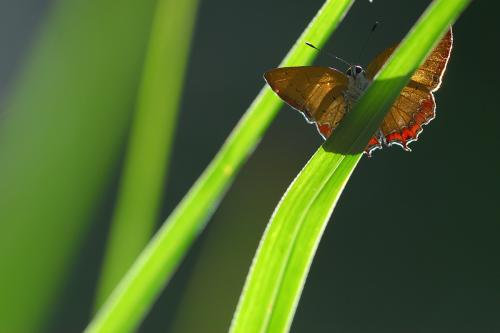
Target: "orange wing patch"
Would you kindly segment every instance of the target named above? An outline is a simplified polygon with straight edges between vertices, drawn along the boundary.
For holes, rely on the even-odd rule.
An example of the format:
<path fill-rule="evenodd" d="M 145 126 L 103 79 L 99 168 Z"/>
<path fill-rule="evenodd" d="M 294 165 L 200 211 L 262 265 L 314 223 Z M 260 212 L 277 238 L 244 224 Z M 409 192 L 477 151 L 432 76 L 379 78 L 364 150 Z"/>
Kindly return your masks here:
<path fill-rule="evenodd" d="M 381 126 L 381 130 L 386 139 L 387 144 L 398 144 L 406 150 L 410 150 L 407 143 L 417 140 L 419 135 L 422 130 L 422 126 L 430 122 L 435 116 L 435 103 L 433 93 L 413 87 L 410 85 L 403 89 L 400 95 L 393 105 L 389 113 L 384 120 Z"/>

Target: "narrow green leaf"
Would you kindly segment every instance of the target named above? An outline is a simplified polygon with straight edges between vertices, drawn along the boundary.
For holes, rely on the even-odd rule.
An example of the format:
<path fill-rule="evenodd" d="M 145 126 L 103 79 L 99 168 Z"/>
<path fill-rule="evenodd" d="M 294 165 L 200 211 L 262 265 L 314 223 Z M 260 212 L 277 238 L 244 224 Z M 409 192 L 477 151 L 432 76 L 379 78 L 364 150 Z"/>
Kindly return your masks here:
<path fill-rule="evenodd" d="M 231 332 L 288 332 L 310 266 L 321 237 L 335 205 L 350 176 L 361 157 L 364 148 L 396 98 L 411 76 L 443 34 L 465 8 L 470 1 L 466 0 L 449 1 L 445 0 L 436 0 L 430 6 L 404 40 L 352 111 L 341 124 L 334 134 L 313 156 L 288 189 L 273 215 L 261 242 L 250 271 L 232 322 Z"/>
<path fill-rule="evenodd" d="M 97 308 L 103 303 L 150 239 L 157 219 L 157 212 L 161 199 L 175 127 L 184 78 L 184 74 L 187 61 L 191 36 L 195 21 L 198 0 L 158 0 L 152 27 L 148 50 L 145 61 L 135 117 L 133 121 L 117 203 L 114 214 L 97 297 Z"/>
<path fill-rule="evenodd" d="M 129 331 L 136 327 L 171 276 L 193 241 L 202 229 L 225 191 L 241 166 L 251 153 L 277 113 L 281 103 L 266 86 L 258 95 L 214 159 L 139 257 L 88 327 L 87 332 Z M 280 66 L 305 65 L 311 63 L 316 56 L 316 52 L 304 46 L 305 40 L 322 46 L 351 6 L 353 0 L 327 0 L 323 6 L 297 41 L 283 61 Z"/>

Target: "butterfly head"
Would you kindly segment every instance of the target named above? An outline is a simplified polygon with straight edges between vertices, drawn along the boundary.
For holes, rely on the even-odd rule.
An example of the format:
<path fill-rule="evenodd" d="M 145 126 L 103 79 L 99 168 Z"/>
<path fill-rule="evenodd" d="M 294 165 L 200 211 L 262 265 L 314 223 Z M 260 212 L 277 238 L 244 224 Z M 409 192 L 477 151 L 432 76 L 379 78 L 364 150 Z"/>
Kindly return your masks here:
<path fill-rule="evenodd" d="M 358 65 L 354 65 L 349 67 L 346 73 L 348 80 L 347 99 L 353 104 L 359 99 L 361 95 L 367 88 L 370 83 L 370 81 L 366 76 L 364 69 Z"/>
<path fill-rule="evenodd" d="M 361 66 L 357 65 L 352 65 L 354 66 L 349 67 L 346 72 L 346 75 L 355 79 L 361 76 L 363 77 L 365 76 L 365 72 L 363 68 Z"/>

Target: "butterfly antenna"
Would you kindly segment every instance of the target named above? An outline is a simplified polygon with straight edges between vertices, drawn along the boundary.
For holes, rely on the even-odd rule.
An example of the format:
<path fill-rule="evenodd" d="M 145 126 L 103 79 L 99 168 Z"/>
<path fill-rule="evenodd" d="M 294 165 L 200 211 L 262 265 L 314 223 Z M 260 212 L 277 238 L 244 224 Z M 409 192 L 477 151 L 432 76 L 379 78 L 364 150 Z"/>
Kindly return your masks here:
<path fill-rule="evenodd" d="M 340 61 L 345 64 L 349 67 L 353 66 L 348 62 L 341 58 L 327 51 L 322 50 L 318 48 L 312 44 L 308 42 L 305 42 L 306 45 L 318 51 L 326 54 Z"/>
<path fill-rule="evenodd" d="M 357 59 L 359 59 L 361 54 L 363 54 L 363 53 L 367 46 L 369 42 L 371 37 L 375 31 L 380 22 L 376 21 L 375 22 L 372 27 L 370 32 L 367 37 L 361 49 L 356 58 Z"/>

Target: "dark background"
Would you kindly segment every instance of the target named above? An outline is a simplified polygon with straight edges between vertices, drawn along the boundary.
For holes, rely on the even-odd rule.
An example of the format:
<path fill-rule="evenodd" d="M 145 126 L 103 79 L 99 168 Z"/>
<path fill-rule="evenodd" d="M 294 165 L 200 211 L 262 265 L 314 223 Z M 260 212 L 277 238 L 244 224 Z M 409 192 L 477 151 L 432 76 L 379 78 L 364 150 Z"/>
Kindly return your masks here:
<path fill-rule="evenodd" d="M 320 245 L 292 326 L 292 332 L 500 332 L 500 268 L 498 263 L 500 227 L 500 160 L 498 152 L 500 113 L 497 105 L 499 53 L 495 1 L 475 1 L 454 26 L 455 44 L 443 85 L 437 93 L 437 117 L 424 131 L 419 141 L 411 145 L 413 152 L 407 153 L 396 147 L 374 152 L 374 158 L 362 160 L 343 193 Z M 214 155 L 263 84 L 262 73 L 276 66 L 321 5 L 322 0 L 257 0 L 253 1 L 203 0 L 200 7 L 161 221 L 182 197 Z M 322 141 L 312 125 L 307 125 L 300 114 L 285 106 L 228 193 L 206 229 L 142 326 L 141 332 L 223 332 L 227 330 L 252 257 L 267 221 L 285 189 Z M 399 41 L 414 23 L 430 1 L 358 0 L 325 48 L 349 61 L 366 65 L 377 53 Z M 103 201 L 102 214 L 97 215 L 46 332 L 80 332 L 88 321 L 114 195 L 113 186 Z M 37 28 L 50 8 L 51 1 L 29 0 L 0 2 L 0 97 L 5 95 L 36 35 Z M 345 69 L 341 63 L 320 54 L 316 64 Z M 381 22 L 363 53 L 359 54 L 372 25 L 376 20 Z"/>

